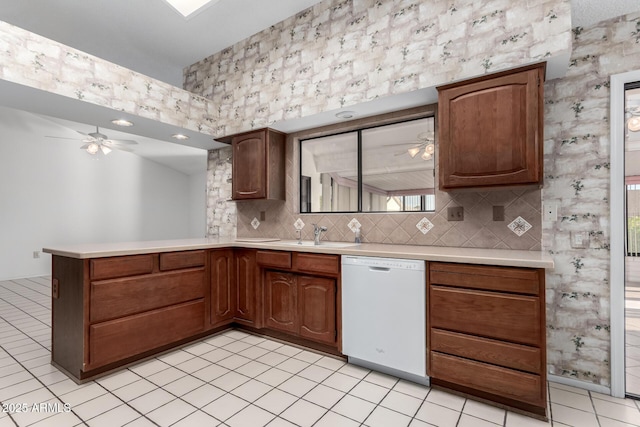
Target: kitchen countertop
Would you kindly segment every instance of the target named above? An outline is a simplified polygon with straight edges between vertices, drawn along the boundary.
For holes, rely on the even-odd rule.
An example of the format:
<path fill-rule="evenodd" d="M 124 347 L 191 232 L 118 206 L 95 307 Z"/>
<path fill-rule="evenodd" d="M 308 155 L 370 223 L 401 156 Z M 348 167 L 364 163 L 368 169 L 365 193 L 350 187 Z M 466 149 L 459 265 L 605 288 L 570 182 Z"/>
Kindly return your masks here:
<path fill-rule="evenodd" d="M 554 269 L 553 259 L 546 252 L 502 249 L 490 249 L 432 246 L 403 245 L 368 243 L 342 247 L 314 246 L 304 246 L 292 245 L 289 240 L 264 241 L 264 239 L 251 239 L 247 238 L 242 241 L 226 238 L 200 238 L 196 239 L 186 239 L 109 243 L 62 245 L 57 247 L 43 248 L 43 252 L 60 256 L 81 259 L 177 251 L 234 247 L 332 254 L 416 259 L 420 260 L 494 265 Z"/>

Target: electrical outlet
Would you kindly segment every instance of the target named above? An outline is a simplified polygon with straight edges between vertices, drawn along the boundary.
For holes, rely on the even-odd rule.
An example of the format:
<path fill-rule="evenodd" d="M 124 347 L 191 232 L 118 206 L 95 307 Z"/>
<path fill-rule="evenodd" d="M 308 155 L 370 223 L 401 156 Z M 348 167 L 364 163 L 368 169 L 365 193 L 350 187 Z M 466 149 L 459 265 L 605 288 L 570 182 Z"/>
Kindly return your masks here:
<path fill-rule="evenodd" d="M 557 205 L 555 204 L 544 204 L 543 209 L 543 221 L 548 222 L 552 222 L 557 221 L 558 211 Z"/>
<path fill-rule="evenodd" d="M 60 289 L 59 288 L 59 283 L 58 279 L 53 279 L 52 282 L 52 298 L 56 299 L 59 298 L 59 293 Z"/>
<path fill-rule="evenodd" d="M 447 220 L 450 221 L 463 221 L 464 219 L 464 208 L 460 206 L 458 207 L 451 207 L 447 208 Z"/>
<path fill-rule="evenodd" d="M 40 258 L 40 252 L 38 251 L 33 251 L 33 258 L 36 259 Z"/>
<path fill-rule="evenodd" d="M 505 221 L 504 206 L 493 206 L 493 221 Z"/>

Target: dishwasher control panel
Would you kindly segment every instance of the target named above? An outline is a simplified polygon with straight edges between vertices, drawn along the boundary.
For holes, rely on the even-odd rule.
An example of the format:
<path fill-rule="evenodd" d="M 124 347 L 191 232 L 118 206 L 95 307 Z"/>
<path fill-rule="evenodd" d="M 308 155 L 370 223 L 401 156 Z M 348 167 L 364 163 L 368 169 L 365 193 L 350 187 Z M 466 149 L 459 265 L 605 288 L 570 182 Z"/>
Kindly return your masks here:
<path fill-rule="evenodd" d="M 342 265 L 356 265 L 388 269 L 397 269 L 421 271 L 425 270 L 425 262 L 418 260 L 401 259 L 372 257 L 354 256 L 346 256 L 342 255 Z"/>

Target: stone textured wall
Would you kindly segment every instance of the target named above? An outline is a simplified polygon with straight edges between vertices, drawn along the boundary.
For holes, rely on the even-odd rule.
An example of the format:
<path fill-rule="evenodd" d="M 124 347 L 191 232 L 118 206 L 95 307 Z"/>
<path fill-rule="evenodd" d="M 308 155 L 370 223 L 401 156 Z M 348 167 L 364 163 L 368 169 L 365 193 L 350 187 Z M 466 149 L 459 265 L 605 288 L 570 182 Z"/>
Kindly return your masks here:
<path fill-rule="evenodd" d="M 217 108 L 211 101 L 203 97 L 154 79 L 17 27 L 0 21 L 0 79 L 120 111 L 207 134 L 212 134 L 213 116 Z"/>
<path fill-rule="evenodd" d="M 334 41 L 326 33 L 340 13 L 340 1 L 321 2 L 313 11 L 311 18 L 304 13 L 192 66 L 186 73 L 187 87 L 208 97 L 233 99 L 235 104 L 219 110 L 219 118 L 234 117 L 238 121 L 221 131 L 230 133 L 294 116 L 299 116 L 371 99 L 371 96 L 393 93 L 399 85 L 406 90 L 419 89 L 423 71 L 407 81 L 404 71 L 412 68 L 390 66 L 378 71 L 377 64 L 349 62 L 350 54 L 367 57 L 379 47 L 378 40 L 384 40 L 382 49 L 394 56 L 399 48 L 415 61 L 423 61 L 444 71 L 426 77 L 448 79 L 467 76 L 470 61 L 476 63 L 481 56 L 499 55 L 506 48 L 515 56 L 522 54 L 524 46 L 533 46 L 557 20 L 557 7 L 565 8 L 565 4 L 539 2 L 536 6 L 545 10 L 536 15 L 535 10 L 521 22 L 534 22 L 529 31 L 506 32 L 504 22 L 511 9 L 493 1 L 489 9 L 504 10 L 496 14 L 485 8 L 481 14 L 465 12 L 467 25 L 449 26 L 450 31 L 463 33 L 469 46 L 465 49 L 447 49 L 460 38 L 434 37 L 422 57 L 398 47 L 410 40 L 408 47 L 423 33 L 407 23 L 423 23 L 426 32 L 432 31 L 464 9 L 455 4 L 433 3 L 430 10 L 437 19 L 412 19 L 402 15 L 401 2 L 371 2 L 371 10 L 362 16 L 373 21 L 355 36 L 346 30 Z M 545 203 L 557 203 L 560 217 L 556 223 L 542 223 L 542 247 L 553 256 L 557 268 L 547 273 L 548 364 L 550 373 L 606 386 L 610 386 L 609 213 L 609 75 L 640 68 L 640 15 L 634 14 L 603 22 L 590 28 L 573 28 L 572 33 L 573 52 L 567 77 L 545 82 L 545 185 L 541 196 Z M 373 241 L 404 241 L 408 243 L 432 244 L 418 234 L 408 237 L 401 232 L 413 228 L 419 215 L 302 216 L 306 224 L 316 220 L 327 223 L 337 231 L 329 237 L 338 240 L 351 240 L 346 224 L 354 216 L 363 224 L 364 238 L 373 228 L 381 239 L 367 237 Z M 256 204 L 238 204 L 238 234 L 243 235 L 276 235 L 291 239 L 296 217 L 288 204 L 280 202 L 261 202 Z M 342 54 L 330 57 L 345 61 L 320 67 L 302 49 L 296 57 L 301 41 L 289 44 L 285 35 L 300 37 L 295 23 L 311 19 L 309 29 L 322 23 L 331 16 L 330 25 L 318 25 L 319 37 L 326 49 L 337 49 Z M 274 33 L 282 36 L 277 52 L 265 51 L 255 59 L 263 58 L 277 84 L 265 84 L 265 90 L 258 91 L 252 83 L 251 69 L 243 69 L 243 58 L 253 49 L 264 49 L 262 37 L 272 40 Z M 571 231 L 586 231 L 590 237 L 589 249 L 572 249 L 570 244 Z M 401 31 L 388 33 L 387 28 L 400 17 L 416 34 Z M 394 10 L 376 23 L 373 18 L 379 3 Z M 267 211 L 266 221 L 255 230 L 248 224 L 261 211 Z M 480 28 L 490 28 L 491 37 L 469 39 L 469 31 L 474 32 Z M 490 59 L 488 72 L 515 61 Z M 356 5 L 362 3 L 355 1 L 344 19 L 359 20 Z M 470 194 L 471 201 L 459 201 L 463 205 L 495 195 Z M 424 13 L 425 3 L 403 14 L 410 15 Z M 305 66 L 288 66 L 286 58 L 298 61 Z M 344 62 L 349 70 L 341 76 L 339 65 Z M 384 80 L 374 80 L 375 72 L 384 72 Z M 305 67 L 312 67 L 309 78 L 303 79 Z M 474 60 L 466 61 L 467 49 L 480 55 L 471 54 Z M 536 195 L 516 194 L 513 200 Z M 288 185 L 293 185 L 293 178 L 288 171 Z M 364 90 L 350 90 L 352 84 Z M 311 237 L 305 226 L 304 237 Z M 478 8 L 488 7 L 481 1 Z M 230 66 L 233 73 L 224 74 Z M 221 126 L 232 121 L 224 119 Z"/>
<path fill-rule="evenodd" d="M 552 223 L 543 223 L 543 248 L 553 255 L 556 269 L 547 273 L 548 362 L 551 373 L 593 382 L 605 386 L 610 386 L 610 266 L 609 257 L 610 225 L 609 208 L 610 164 L 610 126 L 623 126 L 623 123 L 609 124 L 610 102 L 610 75 L 640 69 L 640 14 L 632 14 L 602 22 L 590 28 L 574 28 L 573 54 L 566 77 L 546 83 L 545 135 L 545 186 L 543 190 L 543 203 L 556 203 L 559 207 L 559 221 Z M 588 249 L 572 249 L 570 243 L 571 231 L 588 232 L 590 243 Z"/>
<path fill-rule="evenodd" d="M 568 54 L 571 48 L 570 0 L 544 0 L 521 2 L 505 0 L 456 1 L 444 0 L 326 0 L 185 69 L 184 88 L 214 101 L 219 106 L 213 117 L 216 135 L 226 135 L 267 126 L 280 120 L 304 117 L 396 94 L 432 87 L 452 81 Z"/>
<path fill-rule="evenodd" d="M 448 82 L 567 54 L 571 47 L 569 0 L 513 3 L 507 0 L 485 0 L 476 2 L 439 0 L 326 0 L 251 37 L 186 68 L 184 88 L 213 100 L 219 105 L 214 115 L 216 135 L 226 135 L 270 125 L 276 121 L 303 117 L 387 96 L 435 86 Z M 386 215 L 381 214 L 308 216 L 304 222 L 320 221 L 330 226 L 329 238 L 335 240 L 352 240 L 351 230 L 346 226 L 354 217 L 362 223 L 364 241 L 376 242 L 529 249 L 541 249 L 540 192 L 508 192 L 488 194 L 482 193 L 451 196 L 439 192 L 436 214 Z M 238 203 L 238 235 L 292 237 L 295 231 L 292 224 L 297 220 L 293 198 L 287 197 L 288 203 Z M 465 206 L 466 220 L 457 224 L 447 222 L 444 215 L 448 206 Z M 519 216 L 533 227 L 520 238 L 506 226 Z M 491 206 L 495 204 L 505 205 L 508 222 L 491 222 Z M 416 227 L 424 217 L 434 225 L 425 235 Z M 250 224 L 263 211 L 267 212 L 267 219 L 256 230 Z M 288 192 L 294 184 L 292 164 L 287 165 Z M 230 211 L 222 202 L 215 209 Z M 307 237 L 309 227 L 302 230 Z"/>
<path fill-rule="evenodd" d="M 231 182 L 232 174 L 232 161 L 231 163 L 232 150 L 231 146 L 216 150 L 210 150 L 208 153 L 208 159 L 206 191 L 207 196 L 207 237 L 221 237 L 236 238 L 236 204 L 227 202 L 232 194 Z"/>

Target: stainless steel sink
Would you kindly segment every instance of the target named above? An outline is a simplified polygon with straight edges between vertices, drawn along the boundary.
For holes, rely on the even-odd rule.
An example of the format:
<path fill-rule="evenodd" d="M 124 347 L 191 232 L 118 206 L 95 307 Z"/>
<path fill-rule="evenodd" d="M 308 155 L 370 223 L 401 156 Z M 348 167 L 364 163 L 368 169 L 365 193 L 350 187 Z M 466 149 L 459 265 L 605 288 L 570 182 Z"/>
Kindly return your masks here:
<path fill-rule="evenodd" d="M 303 241 L 299 242 L 296 240 L 286 240 L 282 241 L 270 242 L 271 245 L 279 245 L 304 247 L 331 248 L 340 248 L 345 247 L 356 246 L 359 244 L 347 242 L 337 242 L 321 241 L 320 245 L 315 245 L 313 241 Z"/>

